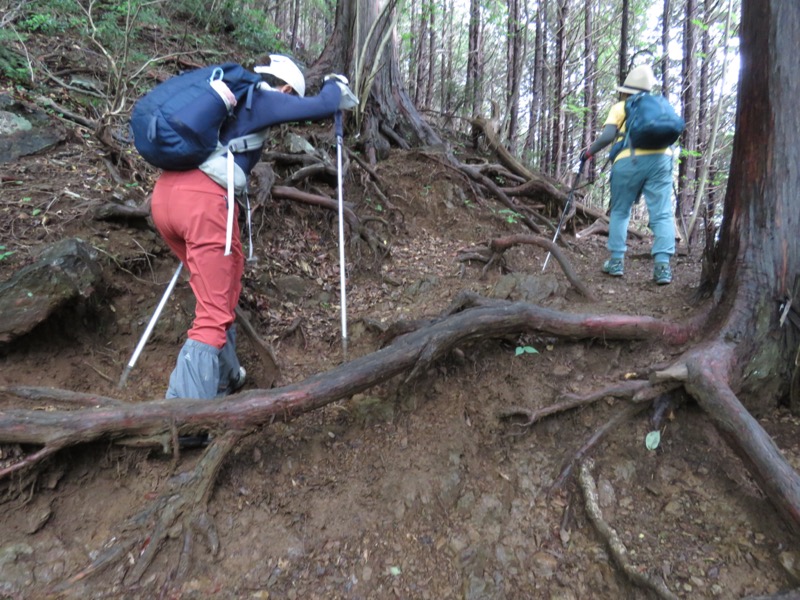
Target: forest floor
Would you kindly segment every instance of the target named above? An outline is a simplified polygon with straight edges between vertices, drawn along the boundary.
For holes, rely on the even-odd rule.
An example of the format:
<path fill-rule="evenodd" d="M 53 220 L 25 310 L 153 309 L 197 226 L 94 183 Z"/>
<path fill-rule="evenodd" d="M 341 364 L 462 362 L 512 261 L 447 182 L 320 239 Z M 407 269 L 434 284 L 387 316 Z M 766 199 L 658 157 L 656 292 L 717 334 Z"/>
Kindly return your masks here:
<path fill-rule="evenodd" d="M 6 481 L 0 497 L 0 598 L 172 598 L 407 599 L 648 598 L 654 594 L 636 586 L 616 567 L 603 540 L 589 521 L 575 476 L 559 489 L 551 489 L 562 468 L 624 402 L 608 398 L 524 428 L 499 416 L 513 406 L 532 410 L 555 403 L 563 392 L 589 393 L 667 361 L 682 350 L 657 342 L 570 342 L 534 334 L 465 346 L 406 387 L 397 379 L 286 423 L 273 424 L 244 439 L 224 463 L 208 506 L 220 537 L 217 557 L 198 545 L 187 579 L 173 579 L 181 542 L 169 541 L 137 587 L 120 587 L 121 567 L 95 574 L 56 594 L 52 589 L 84 568 L 131 517 L 202 456 L 203 450 L 184 450 L 177 461 L 159 451 L 93 443 L 63 451 L 44 464 L 33 488 L 14 494 L 14 480 Z M 572 313 L 625 313 L 680 320 L 692 317 L 700 274 L 699 256 L 677 256 L 671 286 L 654 285 L 648 239 L 632 241 L 624 278 L 604 277 L 605 237 L 565 235 L 566 255 L 596 300 L 586 300 L 571 287 L 553 260 L 542 274 L 545 252 L 532 245 L 506 251 L 508 272 L 458 260 L 458 252 L 501 235 L 525 232 L 490 198 L 478 198 L 464 178 L 426 153 L 395 151 L 375 168 L 389 194 L 391 206 L 381 204 L 365 186 L 363 173 L 354 163 L 345 182 L 345 197 L 359 216 L 384 218 L 388 255 L 379 261 L 357 247 L 348 247 L 348 359 L 379 349 L 381 336 L 368 324 L 440 316 L 463 289 L 491 297 L 521 299 Z M 65 237 L 79 236 L 99 252 L 106 284 L 92 305 L 60 312 L 32 332 L 0 348 L 0 385 L 49 386 L 142 402 L 161 397 L 193 314 L 193 296 L 185 280 L 180 281 L 122 393 L 115 385 L 177 264 L 149 225 L 91 219 L 90 210 L 116 193 L 144 201 L 153 179 L 127 189 L 111 179 L 97 142 L 74 123 L 64 144 L 4 165 L 0 201 L 1 242 L 13 253 L 0 260 L 0 282 L 31 261 L 42 247 Z M 646 412 L 614 429 L 591 453 L 602 515 L 617 532 L 635 569 L 659 578 L 680 598 L 732 598 L 768 594 L 795 587 L 800 555 L 779 517 L 700 409 L 690 402 L 671 415 L 655 451 L 644 447 L 650 424 Z M 256 262 L 246 265 L 242 303 L 259 334 L 275 345 L 284 386 L 342 364 L 336 219 L 327 209 L 269 200 L 255 212 Z M 759 420 L 796 468 L 800 466 L 798 421 L 778 408 Z M 249 374 L 246 390 L 264 385 L 259 357 L 249 340 L 240 334 L 239 355 Z M 316 127 L 317 143 L 333 149 L 329 127 Z M 0 445 L 1 460 L 25 449 Z M 516 353 L 525 346 L 539 353 Z"/>

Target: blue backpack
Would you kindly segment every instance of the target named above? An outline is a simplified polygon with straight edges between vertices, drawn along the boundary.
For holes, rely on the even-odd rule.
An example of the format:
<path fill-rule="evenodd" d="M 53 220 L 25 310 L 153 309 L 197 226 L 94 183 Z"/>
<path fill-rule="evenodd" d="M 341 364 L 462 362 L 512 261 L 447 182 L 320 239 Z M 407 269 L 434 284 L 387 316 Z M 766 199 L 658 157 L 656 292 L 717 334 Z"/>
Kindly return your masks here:
<path fill-rule="evenodd" d="M 235 96 L 238 106 L 244 100 L 246 109 L 250 108 L 253 90 L 262 80 L 260 76 L 235 63 L 227 63 L 193 70 L 171 78 L 160 84 L 136 102 L 132 111 L 130 124 L 136 149 L 147 162 L 160 169 L 180 171 L 197 168 L 213 153 L 219 149 L 219 130 L 232 113 L 210 84 L 214 79 L 221 79 Z"/>
<path fill-rule="evenodd" d="M 685 127 L 685 120 L 678 115 L 667 99 L 661 95 L 656 95 L 645 92 L 641 92 L 628 98 L 625 105 L 626 125 L 626 131 L 624 139 L 615 143 L 610 152 L 610 157 L 612 161 L 623 148 L 630 147 L 633 156 L 636 149 L 644 149 L 648 150 L 668 148 L 678 140 Z"/>

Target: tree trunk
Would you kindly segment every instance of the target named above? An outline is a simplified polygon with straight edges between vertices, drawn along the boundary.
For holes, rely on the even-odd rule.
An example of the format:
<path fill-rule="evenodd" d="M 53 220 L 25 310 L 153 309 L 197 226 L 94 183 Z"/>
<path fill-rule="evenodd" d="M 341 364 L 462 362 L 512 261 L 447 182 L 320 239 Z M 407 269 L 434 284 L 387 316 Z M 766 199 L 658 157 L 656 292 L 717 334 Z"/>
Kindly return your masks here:
<path fill-rule="evenodd" d="M 661 46 L 662 56 L 662 70 L 661 74 L 662 80 L 662 94 L 668 97 L 669 93 L 669 47 L 671 19 L 671 0 L 664 0 L 662 18 Z"/>
<path fill-rule="evenodd" d="M 423 100 L 423 107 L 426 109 L 430 108 L 433 100 L 434 80 L 434 76 L 436 69 L 438 56 L 436 51 L 437 47 L 435 24 L 435 19 L 436 9 L 432 5 L 429 9 L 428 44 L 428 48 L 429 64 L 427 72 L 427 77 L 425 94 Z"/>
<path fill-rule="evenodd" d="M 738 366 L 730 374 L 748 399 L 748 407 L 758 413 L 775 408 L 775 403 L 788 398 L 791 364 L 800 342 L 798 332 L 787 322 L 781 328 L 779 308 L 781 302 L 791 296 L 800 271 L 800 215 L 796 189 L 800 189 L 800 174 L 796 153 L 800 140 L 800 113 L 796 108 L 800 85 L 800 66 L 796 59 L 796 44 L 800 36 L 800 4 L 781 0 L 745 0 L 742 5 L 741 51 L 744 58 L 740 74 L 735 140 L 724 210 L 721 238 L 715 252 L 706 289 L 713 289 L 713 297 L 726 311 L 720 326 L 720 336 L 736 346 L 735 356 Z M 793 306 L 800 306 L 800 298 L 794 297 Z"/>
<path fill-rule="evenodd" d="M 587 117 L 584 121 L 582 140 L 582 147 L 587 148 L 593 140 L 594 132 L 598 130 L 597 123 L 596 80 L 596 63 L 594 55 L 593 34 L 592 5 L 591 0 L 585 0 L 584 5 L 584 105 L 587 110 Z M 596 173 L 596 166 L 595 161 L 586 166 L 588 181 L 594 181 Z"/>
<path fill-rule="evenodd" d="M 343 0 L 337 3 L 336 25 L 329 41 L 319 58 L 309 71 L 309 77 L 318 77 L 325 73 L 334 71 L 347 73 L 356 87 L 355 92 L 360 95 L 362 91 L 361 86 L 369 86 L 369 100 L 362 127 L 363 144 L 368 154 L 384 154 L 389 148 L 388 139 L 401 139 L 413 146 L 441 146 L 441 139 L 422 118 L 405 90 L 396 53 L 396 44 L 391 41 L 384 44 L 385 36 L 393 36 L 393 15 L 397 3 L 393 0 L 381 9 L 375 0 Z"/>
<path fill-rule="evenodd" d="M 552 156 L 551 163 L 554 169 L 553 174 L 558 179 L 561 175 L 563 161 L 565 137 L 565 113 L 563 103 L 565 86 L 564 79 L 566 75 L 566 60 L 567 56 L 566 41 L 567 20 L 569 16 L 569 0 L 560 0 L 558 8 L 558 22 L 556 34 L 556 47 L 555 76 L 553 98 L 553 104 L 554 114 L 552 140 Z"/>
<path fill-rule="evenodd" d="M 682 89 L 681 94 L 683 106 L 683 115 L 686 126 L 681 138 L 681 147 L 688 152 L 683 153 L 679 166 L 678 194 L 682 220 L 688 222 L 692 205 L 696 159 L 692 156 L 692 152 L 697 151 L 697 135 L 698 127 L 696 93 L 697 89 L 696 56 L 697 52 L 696 43 L 696 34 L 697 0 L 686 0 L 684 19 L 683 63 L 682 74 Z"/>
<path fill-rule="evenodd" d="M 628 46 L 629 24 L 629 0 L 623 0 L 622 5 L 620 36 L 619 58 L 618 60 L 619 82 L 622 83 L 627 75 L 628 69 Z"/>
<path fill-rule="evenodd" d="M 520 25 L 520 9 L 519 0 L 507 0 L 508 13 L 507 20 L 507 44 L 506 49 L 508 62 L 506 84 L 506 112 L 508 120 L 508 147 L 512 154 L 516 154 L 518 128 L 519 95 L 522 59 L 522 44 L 524 32 Z"/>
<path fill-rule="evenodd" d="M 542 124 L 543 120 L 541 108 L 542 104 L 541 81 L 544 76 L 543 57 L 543 39 L 542 12 L 544 8 L 540 5 L 537 9 L 535 19 L 534 55 L 530 86 L 529 130 L 525 143 L 525 150 L 532 155 L 532 163 L 539 166 L 541 171 L 542 160 L 541 156 Z"/>
<path fill-rule="evenodd" d="M 482 81 L 481 72 L 482 59 L 481 54 L 481 45 L 480 0 L 470 0 L 470 13 L 468 31 L 468 49 L 466 83 L 466 95 L 468 106 L 471 111 L 470 117 L 480 117 L 482 103 L 481 88 Z M 477 149 L 478 133 L 473 127 L 472 136 L 473 147 Z"/>

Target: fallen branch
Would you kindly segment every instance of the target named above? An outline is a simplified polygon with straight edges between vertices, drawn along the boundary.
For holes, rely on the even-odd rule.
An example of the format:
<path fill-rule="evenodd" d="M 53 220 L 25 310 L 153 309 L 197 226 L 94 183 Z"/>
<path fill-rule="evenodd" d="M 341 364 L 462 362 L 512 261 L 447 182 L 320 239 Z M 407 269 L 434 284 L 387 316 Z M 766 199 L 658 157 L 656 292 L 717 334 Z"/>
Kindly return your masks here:
<path fill-rule="evenodd" d="M 70 120 L 86 127 L 94 131 L 98 126 L 98 122 L 86 118 L 63 107 L 52 100 L 44 96 L 38 96 L 34 99 L 37 103 L 53 110 L 66 120 Z"/>

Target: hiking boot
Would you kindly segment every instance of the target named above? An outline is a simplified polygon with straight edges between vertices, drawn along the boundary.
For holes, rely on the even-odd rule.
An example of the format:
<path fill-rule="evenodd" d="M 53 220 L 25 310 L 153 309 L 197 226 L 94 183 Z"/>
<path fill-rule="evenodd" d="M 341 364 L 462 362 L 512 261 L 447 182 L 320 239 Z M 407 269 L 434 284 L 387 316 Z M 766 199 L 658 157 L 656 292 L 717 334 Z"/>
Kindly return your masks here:
<path fill-rule="evenodd" d="M 672 280 L 671 266 L 667 263 L 656 263 L 654 267 L 653 278 L 654 282 L 659 285 L 663 285 L 670 284 Z"/>
<path fill-rule="evenodd" d="M 615 277 L 619 277 L 623 276 L 624 272 L 624 264 L 622 259 L 609 259 L 604 262 L 602 268 L 602 272 L 611 276 Z"/>
<path fill-rule="evenodd" d="M 212 438 L 208 433 L 205 432 L 194 435 L 178 436 L 178 445 L 180 449 L 194 449 L 207 447 L 212 442 Z"/>
<path fill-rule="evenodd" d="M 246 381 L 246 371 L 244 367 L 240 366 L 238 373 L 236 377 L 230 380 L 229 385 L 227 389 L 227 394 L 232 394 L 238 392 L 244 385 Z"/>

